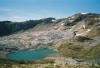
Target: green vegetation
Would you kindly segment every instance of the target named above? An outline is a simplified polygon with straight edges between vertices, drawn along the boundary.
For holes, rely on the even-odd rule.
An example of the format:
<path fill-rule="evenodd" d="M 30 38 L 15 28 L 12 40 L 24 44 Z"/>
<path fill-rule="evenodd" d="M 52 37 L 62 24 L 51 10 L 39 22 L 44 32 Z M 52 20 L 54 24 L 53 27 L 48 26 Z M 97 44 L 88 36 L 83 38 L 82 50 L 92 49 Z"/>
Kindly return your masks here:
<path fill-rule="evenodd" d="M 92 28 L 92 32 L 91 30 L 87 35 L 90 37 L 100 36 L 100 29 L 99 25 L 96 25 L 96 26 Z"/>
<path fill-rule="evenodd" d="M 5 59 L 0 59 L 0 68 L 100 68 L 100 65 L 94 65 L 80 64 L 72 65 L 68 64 L 54 65 L 56 63 L 52 61 L 55 61 L 53 60 L 42 60 L 34 61 L 28 62 L 30 61 L 17 61 Z M 1 64 L 1 62 L 2 62 L 2 63 Z"/>
<path fill-rule="evenodd" d="M 95 46 L 90 46 L 90 45 L 83 42 L 73 41 L 69 41 L 67 40 L 65 41 L 60 44 L 59 45 L 58 49 L 57 49 L 60 54 L 61 55 L 67 57 L 69 57 L 81 59 L 88 61 L 86 60 L 95 60 L 100 59 L 99 57 L 100 55 L 99 51 L 100 53 L 100 44 L 94 45 Z"/>

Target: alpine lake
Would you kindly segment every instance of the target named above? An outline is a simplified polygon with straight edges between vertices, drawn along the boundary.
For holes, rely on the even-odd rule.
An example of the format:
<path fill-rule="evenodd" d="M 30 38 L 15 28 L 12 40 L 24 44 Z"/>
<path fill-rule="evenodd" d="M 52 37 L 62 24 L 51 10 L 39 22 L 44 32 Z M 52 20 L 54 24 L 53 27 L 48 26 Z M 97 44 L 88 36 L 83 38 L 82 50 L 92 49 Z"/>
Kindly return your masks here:
<path fill-rule="evenodd" d="M 56 54 L 56 52 L 54 50 L 46 48 L 43 48 L 43 49 L 29 50 L 21 50 L 13 52 L 8 53 L 7 56 L 8 59 L 13 60 L 22 61 L 23 60 L 27 61 L 38 60 L 44 59 L 44 58 L 52 56 Z"/>

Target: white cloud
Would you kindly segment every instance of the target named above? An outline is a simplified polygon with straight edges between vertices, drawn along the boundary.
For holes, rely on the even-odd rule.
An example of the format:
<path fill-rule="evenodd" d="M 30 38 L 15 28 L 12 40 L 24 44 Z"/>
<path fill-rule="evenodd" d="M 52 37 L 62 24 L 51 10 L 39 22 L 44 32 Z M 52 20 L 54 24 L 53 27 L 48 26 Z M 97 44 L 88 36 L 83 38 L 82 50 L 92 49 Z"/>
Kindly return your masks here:
<path fill-rule="evenodd" d="M 18 21 L 16 22 L 20 21 L 18 22 L 23 21 L 27 20 L 27 17 L 19 16 L 12 16 L 8 18 L 8 20 L 13 21 Z"/>
<path fill-rule="evenodd" d="M 0 16 L 0 20 L 4 20 L 15 21 L 22 21 L 31 20 L 29 19 L 33 20 L 37 20 L 42 18 L 53 17 L 58 18 L 62 18 L 66 15 L 62 14 L 59 13 L 61 12 L 52 11 L 43 9 L 40 11 L 35 10 L 31 11 L 27 11 L 12 9 L 14 10 L 10 9 L 3 9 L 1 10 L 9 11 L 11 12 L 3 12 L 7 14 Z"/>
<path fill-rule="evenodd" d="M 18 22 L 28 20 L 26 17 L 18 16 L 7 16 L 5 17 L 0 17 L 0 20 L 3 21 L 7 20 L 12 21 L 17 21 Z"/>

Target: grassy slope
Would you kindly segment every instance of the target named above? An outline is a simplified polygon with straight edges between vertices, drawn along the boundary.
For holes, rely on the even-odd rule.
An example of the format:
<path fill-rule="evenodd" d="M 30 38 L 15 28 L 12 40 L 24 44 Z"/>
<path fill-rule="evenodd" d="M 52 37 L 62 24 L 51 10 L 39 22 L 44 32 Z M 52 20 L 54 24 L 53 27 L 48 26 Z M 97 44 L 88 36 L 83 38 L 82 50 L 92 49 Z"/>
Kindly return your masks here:
<path fill-rule="evenodd" d="M 90 46 L 90 44 L 87 44 L 83 42 L 77 41 L 69 41 L 69 43 L 67 39 L 66 41 L 65 41 L 60 44 L 59 43 L 58 52 L 62 55 L 67 57 L 71 57 L 85 60 L 93 60 L 100 59 L 99 57 L 100 55 L 99 51 L 100 53 L 100 44 L 97 44 L 93 46 Z"/>

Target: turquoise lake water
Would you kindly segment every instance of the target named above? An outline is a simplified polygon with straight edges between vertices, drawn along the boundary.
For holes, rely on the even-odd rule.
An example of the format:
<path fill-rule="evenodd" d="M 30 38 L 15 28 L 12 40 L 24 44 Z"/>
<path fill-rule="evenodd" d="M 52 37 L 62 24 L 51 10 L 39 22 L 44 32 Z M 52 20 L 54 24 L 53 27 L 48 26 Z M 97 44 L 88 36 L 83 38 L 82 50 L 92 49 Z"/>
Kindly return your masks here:
<path fill-rule="evenodd" d="M 51 49 L 39 49 L 35 50 L 22 50 L 14 52 L 12 52 L 8 54 L 7 55 L 8 59 L 15 60 L 38 60 L 46 58 L 46 57 L 54 55 L 56 52 Z"/>

